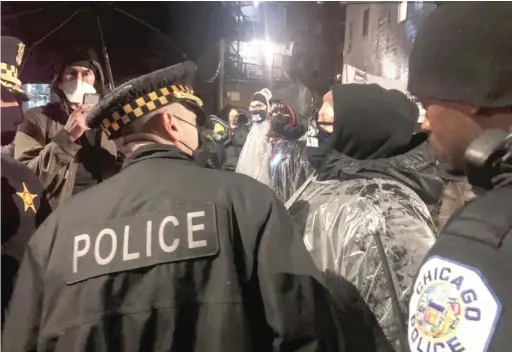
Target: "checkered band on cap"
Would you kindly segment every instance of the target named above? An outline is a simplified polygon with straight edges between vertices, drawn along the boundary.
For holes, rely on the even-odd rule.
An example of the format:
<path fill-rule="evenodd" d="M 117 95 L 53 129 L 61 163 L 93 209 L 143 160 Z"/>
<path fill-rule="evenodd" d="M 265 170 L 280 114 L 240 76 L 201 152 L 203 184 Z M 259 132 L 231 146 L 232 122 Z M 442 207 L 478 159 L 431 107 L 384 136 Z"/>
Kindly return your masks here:
<path fill-rule="evenodd" d="M 19 76 L 18 69 L 16 66 L 1 62 L 0 65 L 1 80 L 6 81 L 17 86 L 21 86 L 21 82 L 18 77 Z"/>
<path fill-rule="evenodd" d="M 104 119 L 101 123 L 101 128 L 109 137 L 131 122 L 148 114 L 158 109 L 180 100 L 186 100 L 200 107 L 204 106 L 202 100 L 195 95 L 191 87 L 184 85 L 173 85 L 168 87 L 164 87 L 144 95 L 125 105 L 109 117 Z"/>

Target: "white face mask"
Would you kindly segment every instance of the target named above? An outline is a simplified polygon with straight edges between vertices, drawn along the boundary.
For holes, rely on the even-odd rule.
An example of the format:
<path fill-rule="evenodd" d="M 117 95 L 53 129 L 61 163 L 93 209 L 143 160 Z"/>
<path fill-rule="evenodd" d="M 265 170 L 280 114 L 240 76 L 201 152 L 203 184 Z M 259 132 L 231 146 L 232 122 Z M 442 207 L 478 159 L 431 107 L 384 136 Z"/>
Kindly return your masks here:
<path fill-rule="evenodd" d="M 83 102 L 84 94 L 88 93 L 92 94 L 96 93 L 96 89 L 91 85 L 81 80 L 74 80 L 66 82 L 60 84 L 59 87 L 65 95 L 69 102 L 77 104 L 82 104 Z"/>

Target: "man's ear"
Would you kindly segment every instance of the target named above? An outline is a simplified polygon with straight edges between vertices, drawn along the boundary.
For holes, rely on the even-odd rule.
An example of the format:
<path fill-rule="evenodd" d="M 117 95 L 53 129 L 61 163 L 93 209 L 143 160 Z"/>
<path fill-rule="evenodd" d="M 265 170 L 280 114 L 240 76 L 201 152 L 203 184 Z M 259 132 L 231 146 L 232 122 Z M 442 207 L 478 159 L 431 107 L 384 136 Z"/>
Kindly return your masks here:
<path fill-rule="evenodd" d="M 166 134 L 169 138 L 171 142 L 176 142 L 180 140 L 179 130 L 178 129 L 175 123 L 176 122 L 174 118 L 172 113 L 168 111 L 165 111 L 160 115 L 161 125 Z"/>

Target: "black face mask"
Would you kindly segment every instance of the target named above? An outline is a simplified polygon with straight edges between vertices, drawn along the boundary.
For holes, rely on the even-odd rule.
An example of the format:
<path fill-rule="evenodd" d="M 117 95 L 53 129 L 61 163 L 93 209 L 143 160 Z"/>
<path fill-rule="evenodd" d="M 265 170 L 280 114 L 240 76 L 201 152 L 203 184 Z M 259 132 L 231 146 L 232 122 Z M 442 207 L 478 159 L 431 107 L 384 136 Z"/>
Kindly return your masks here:
<path fill-rule="evenodd" d="M 318 170 L 325 158 L 325 157 L 331 146 L 330 140 L 331 134 L 318 126 L 317 122 L 312 122 L 309 127 L 307 134 L 307 149 L 306 149 L 309 162 L 316 170 Z M 322 123 L 322 125 L 332 125 L 332 123 Z"/>
<path fill-rule="evenodd" d="M 23 118 L 21 107 L 17 106 L 10 107 L 1 107 L 1 119 L 2 117 L 1 126 L 1 144 L 2 146 L 10 144 L 14 141 L 17 130 L 17 126 L 22 122 Z"/>
<path fill-rule="evenodd" d="M 191 148 L 186 144 L 182 142 L 179 142 L 187 148 L 192 152 L 192 157 L 197 165 L 208 168 L 221 168 L 220 163 L 217 156 L 218 146 L 213 140 L 209 140 L 202 131 L 201 128 L 175 115 L 173 116 L 178 119 L 196 128 L 198 135 L 198 146 L 195 150 Z"/>
<path fill-rule="evenodd" d="M 251 113 L 251 117 L 252 121 L 258 123 L 264 121 L 267 117 L 267 111 L 265 110 L 253 110 L 249 113 Z"/>

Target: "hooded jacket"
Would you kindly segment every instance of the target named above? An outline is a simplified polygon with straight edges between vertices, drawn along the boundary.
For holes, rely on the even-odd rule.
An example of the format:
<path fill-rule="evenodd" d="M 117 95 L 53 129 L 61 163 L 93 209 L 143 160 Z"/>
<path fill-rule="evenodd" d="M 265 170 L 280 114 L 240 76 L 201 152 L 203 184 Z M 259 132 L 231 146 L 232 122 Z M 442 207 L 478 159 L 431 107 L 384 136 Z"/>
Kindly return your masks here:
<path fill-rule="evenodd" d="M 338 101 L 335 93 L 335 120 L 333 133 L 324 144 L 328 144 L 318 173 L 295 196 L 290 212 L 299 231 L 303 232 L 306 245 L 317 265 L 324 272 L 333 272 L 354 284 L 376 316 L 386 335 L 396 348 L 400 347 L 399 338 L 404 337 L 407 306 L 415 276 L 424 256 L 435 241 L 435 229 L 426 203 L 437 204 L 442 194 L 442 182 L 436 175 L 434 156 L 426 143 L 426 135 L 419 135 L 411 139 L 415 121 L 413 108 L 396 93 L 365 85 L 354 88 L 345 84 L 338 92 L 343 93 L 343 99 Z M 394 128 L 378 127 L 383 123 L 378 119 L 393 123 Z M 379 252 L 378 243 L 382 243 L 385 255 Z M 368 128 L 364 134 L 364 126 L 378 126 Z"/>
<path fill-rule="evenodd" d="M 79 155 L 83 162 L 91 165 L 90 169 L 94 179 L 99 182 L 115 174 L 119 168 L 116 162 L 117 153 L 114 143 L 108 140 L 105 134 L 98 130 L 88 130 L 78 142 L 70 141 L 68 132 L 63 129 L 71 112 L 64 96 L 58 87 L 59 78 L 65 66 L 86 56 L 92 61 L 96 75 L 95 89 L 102 95 L 104 90 L 104 78 L 100 64 L 90 53 L 75 52 L 68 60 L 63 61 L 62 67 L 57 71 L 52 84 L 52 103 L 25 111 L 23 123 L 19 126 L 15 141 L 15 158 L 29 167 L 39 178 L 43 184 L 45 193 L 53 208 L 72 195 L 77 173 Z"/>

